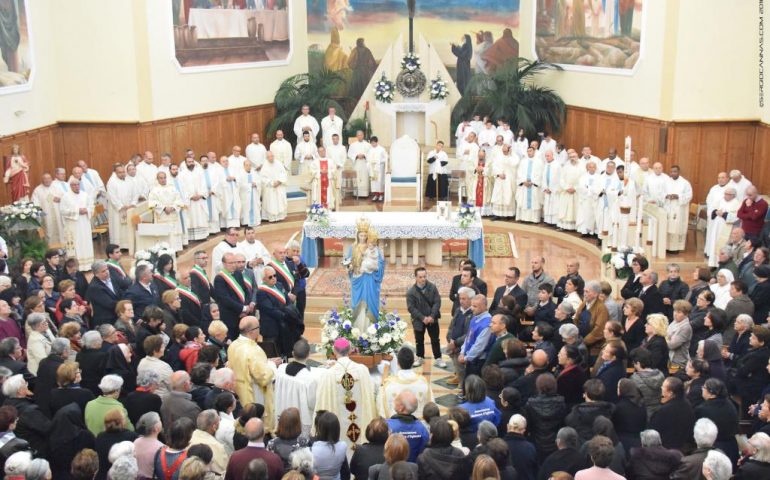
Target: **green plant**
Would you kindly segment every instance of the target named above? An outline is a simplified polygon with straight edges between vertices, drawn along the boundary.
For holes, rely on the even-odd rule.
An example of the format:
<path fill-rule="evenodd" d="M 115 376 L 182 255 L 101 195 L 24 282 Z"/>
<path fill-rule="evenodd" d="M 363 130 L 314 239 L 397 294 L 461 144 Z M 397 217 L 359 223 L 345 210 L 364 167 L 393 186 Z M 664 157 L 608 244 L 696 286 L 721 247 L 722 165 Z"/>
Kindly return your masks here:
<path fill-rule="evenodd" d="M 338 73 L 323 69 L 315 73 L 306 73 L 295 75 L 283 81 L 275 95 L 274 102 L 277 113 L 275 118 L 271 122 L 268 129 L 268 136 L 273 136 L 278 129 L 283 130 L 286 138 L 291 141 L 296 140 L 293 130 L 294 121 L 300 113 L 302 105 L 309 105 L 311 114 L 319 121 L 327 114 L 328 107 L 335 107 L 339 116 L 343 118 L 344 111 L 341 105 L 333 98 L 345 80 Z"/>
<path fill-rule="evenodd" d="M 554 134 L 560 132 L 565 121 L 566 106 L 563 100 L 554 90 L 533 84 L 534 77 L 548 70 L 563 70 L 557 65 L 545 62 L 533 61 L 520 57 L 510 60 L 491 74 L 475 74 L 467 86 L 462 98 L 456 105 L 452 114 L 454 125 L 475 114 L 488 115 L 494 119 L 503 118 L 509 122 L 513 131 L 522 128 L 528 133 L 540 132 L 546 129 Z"/>
<path fill-rule="evenodd" d="M 347 142 L 348 137 L 349 138 L 355 137 L 356 133 L 360 130 L 364 132 L 365 139 L 369 137 L 371 133 L 370 130 L 370 126 L 366 118 L 356 118 L 352 119 L 348 122 L 343 130 L 343 134 Z"/>

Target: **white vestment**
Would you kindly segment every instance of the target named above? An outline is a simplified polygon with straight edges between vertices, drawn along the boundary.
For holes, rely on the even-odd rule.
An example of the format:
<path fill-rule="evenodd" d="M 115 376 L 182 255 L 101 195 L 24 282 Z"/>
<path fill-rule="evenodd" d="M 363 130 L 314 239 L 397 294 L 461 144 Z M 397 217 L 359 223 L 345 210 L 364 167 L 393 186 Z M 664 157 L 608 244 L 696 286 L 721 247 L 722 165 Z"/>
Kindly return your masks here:
<path fill-rule="evenodd" d="M 71 191 L 63 195 L 60 205 L 60 209 L 64 226 L 65 247 L 69 256 L 77 258 L 80 271 L 89 271 L 94 260 L 91 220 L 94 210 L 93 198 L 88 194 L 82 191 L 77 194 Z M 86 214 L 81 213 L 80 209 L 86 209 Z"/>
<path fill-rule="evenodd" d="M 490 149 L 496 144 L 497 131 L 493 128 L 485 128 L 478 134 L 478 143 L 486 152 L 488 154 L 490 153 Z"/>
<path fill-rule="evenodd" d="M 222 173 L 223 177 L 220 201 L 220 207 L 222 214 L 220 218 L 220 225 L 222 228 L 231 227 L 239 227 L 241 218 L 240 188 L 238 184 L 238 175 L 240 174 L 229 167 L 222 167 Z"/>
<path fill-rule="evenodd" d="M 467 172 L 469 168 L 469 165 L 474 165 L 477 161 L 480 148 L 477 143 L 465 141 L 463 145 L 463 150 L 456 150 L 457 159 L 461 159 L 463 168 Z M 464 181 L 465 183 L 467 200 L 470 204 L 473 195 L 472 191 L 474 183 L 475 183 L 472 177 L 466 174 Z"/>
<path fill-rule="evenodd" d="M 575 230 L 578 206 L 578 195 L 577 190 L 582 176 L 585 171 L 584 167 L 578 162 L 573 163 L 569 161 L 562 168 L 560 176 L 559 214 L 558 214 L 559 220 L 557 224 L 559 228 L 566 230 Z M 574 189 L 574 192 L 569 192 L 568 189 Z"/>
<path fill-rule="evenodd" d="M 737 216 L 737 212 L 741 204 L 735 197 L 729 201 L 725 199 L 723 194 L 723 198 L 717 203 L 706 213 L 710 220 L 713 212 L 720 210 L 723 212 L 723 216 L 715 216 L 707 233 L 706 240 L 709 249 L 706 253 L 709 267 L 717 267 L 719 260 L 719 251 L 727 242 L 734 223 L 738 220 Z"/>
<path fill-rule="evenodd" d="M 337 197 L 338 187 L 337 189 L 338 168 L 334 162 L 327 158 L 315 158 L 310 162 L 308 167 L 311 175 L 310 196 L 311 203 L 315 203 L 322 204 L 322 183 L 327 182 L 326 193 L 326 200 L 325 204 L 326 208 L 333 210 L 337 210 Z M 326 177 L 325 181 L 322 177 Z"/>
<path fill-rule="evenodd" d="M 596 212 L 596 231 L 600 238 L 607 238 L 609 246 L 613 246 L 614 236 L 613 222 L 616 218 L 615 211 L 617 210 L 618 194 L 621 190 L 622 184 L 615 174 L 610 175 L 602 174 L 595 186 L 598 196 Z"/>
<path fill-rule="evenodd" d="M 209 191 L 203 177 L 202 168 L 197 166 L 191 171 L 185 165 L 180 171 L 178 175 L 186 193 L 187 191 L 188 208 L 185 214 L 187 222 L 186 228 L 187 238 L 190 240 L 201 240 L 207 238 L 209 234 L 209 213 L 207 203 L 207 199 Z M 196 195 L 202 197 L 197 200 L 191 198 Z"/>
<path fill-rule="evenodd" d="M 158 168 L 155 164 L 142 161 L 136 165 L 137 176 L 141 177 L 144 181 L 148 188 L 148 193 L 151 188 L 157 184 L 157 178 Z"/>
<path fill-rule="evenodd" d="M 538 152 L 545 158 L 545 152 L 549 150 L 553 152 L 554 156 L 556 155 L 557 142 L 553 139 L 543 138 L 539 146 Z"/>
<path fill-rule="evenodd" d="M 150 186 L 146 183 L 144 179 L 137 174 L 133 176 L 126 174 L 126 182 L 131 186 L 134 202 L 137 203 L 142 199 L 142 201 L 146 200 L 149 194 Z"/>
<path fill-rule="evenodd" d="M 380 144 L 375 147 L 371 147 L 367 154 L 367 162 L 372 192 L 384 193 L 385 175 L 388 169 L 388 155 L 386 151 Z"/>
<path fill-rule="evenodd" d="M 244 171 L 240 175 L 238 182 L 240 188 L 241 220 L 241 225 L 257 226 L 261 224 L 261 196 L 262 182 L 260 174 L 253 168 L 248 172 Z"/>
<path fill-rule="evenodd" d="M 223 180 L 221 170 L 218 166 L 218 164 L 214 165 L 209 164 L 207 168 L 201 167 L 201 179 L 207 191 L 206 204 L 208 227 L 209 234 L 219 233 L 221 226 L 220 218 L 222 209 L 221 201 L 223 185 Z"/>
<path fill-rule="evenodd" d="M 317 383 L 319 375 L 322 369 L 308 367 L 301 370 L 293 377 L 286 374 L 287 363 L 278 366 L 275 376 L 275 385 L 274 390 L 276 421 L 281 412 L 290 407 L 298 408 L 300 415 L 300 420 L 302 427 L 302 433 L 308 436 L 310 435 L 314 417 L 316 398 Z"/>
<path fill-rule="evenodd" d="M 669 176 L 663 173 L 657 175 L 653 173 L 645 178 L 642 193 L 644 203 L 653 203 L 661 207 L 664 205 L 667 188 L 667 184 L 669 180 Z"/>
<path fill-rule="evenodd" d="M 615 157 L 614 159 L 610 159 L 609 157 L 602 160 L 599 169 L 598 168 L 599 173 L 602 173 L 606 171 L 607 164 L 612 160 L 615 164 L 616 168 L 623 165 L 625 170 L 625 162 L 619 157 Z M 625 173 L 628 175 L 628 172 Z"/>
<path fill-rule="evenodd" d="M 686 240 L 689 220 L 689 205 L 693 195 L 692 188 L 690 182 L 680 176 L 675 180 L 669 177 L 666 187 L 666 195 L 676 194 L 678 199 L 666 199 L 664 209 L 665 207 L 668 217 L 667 236 L 667 250 L 672 251 L 680 251 L 685 249 Z"/>
<path fill-rule="evenodd" d="M 379 392 L 378 400 L 379 414 L 385 418 L 389 418 L 396 414 L 394 407 L 395 398 L 403 391 L 409 391 L 413 393 L 417 400 L 417 407 L 416 412 L 421 412 L 426 403 L 433 402 L 433 392 L 429 381 L 422 375 L 411 369 L 407 370 L 400 370 L 393 375 L 386 377 Z"/>
<path fill-rule="evenodd" d="M 321 124 L 323 146 L 327 147 L 332 145 L 332 136 L 336 133 L 339 137 L 339 141 L 342 142 L 342 136 L 343 120 L 338 116 L 332 117 L 328 115 L 322 119 Z"/>
<path fill-rule="evenodd" d="M 597 187 L 602 179 L 600 175 L 596 173 L 592 175 L 585 171 L 579 182 L 577 190 L 578 202 L 576 216 L 576 230 L 582 234 L 592 234 L 596 233 L 596 211 L 599 191 L 597 191 Z"/>
<path fill-rule="evenodd" d="M 332 144 L 326 148 L 327 157 L 336 165 L 336 184 L 339 189 L 338 198 L 342 198 L 341 194 L 342 182 L 342 171 L 346 169 L 347 152 L 343 144 L 338 144 L 336 145 Z"/>
<path fill-rule="evenodd" d="M 638 204 L 638 195 L 635 182 L 627 177 L 620 184 L 621 189 L 616 203 L 616 207 L 613 213 L 613 227 L 614 231 L 611 246 L 638 246 L 639 239 L 636 236 L 636 228 Z"/>
<path fill-rule="evenodd" d="M 455 132 L 456 144 L 456 151 L 461 152 L 464 147 L 465 141 L 469 133 L 473 131 L 473 128 L 468 124 L 461 122 L 457 127 Z"/>
<path fill-rule="evenodd" d="M 497 156 L 492 165 L 492 174 L 495 178 L 491 196 L 492 214 L 501 217 L 514 217 L 516 210 L 515 197 L 516 187 L 517 169 L 520 161 L 517 155 L 510 154 Z"/>
<path fill-rule="evenodd" d="M 228 162 L 230 171 L 236 176 L 240 174 L 240 173 L 244 171 L 244 162 L 246 159 L 246 157 L 240 155 L 236 156 L 231 154 L 228 158 Z"/>
<path fill-rule="evenodd" d="M 295 121 L 293 130 L 299 142 L 302 138 L 303 131 L 311 131 L 311 140 L 315 141 L 318 135 L 320 128 L 317 120 L 312 115 L 308 114 L 309 115 L 300 115 Z"/>
<path fill-rule="evenodd" d="M 101 178 L 99 174 L 95 169 L 90 168 L 84 171 L 83 176 L 81 180 L 81 190 L 83 190 L 83 184 L 84 182 L 89 184 L 88 189 L 89 191 L 93 190 L 95 193 L 93 194 L 95 198 L 101 195 L 106 195 L 106 190 L 105 185 Z"/>
<path fill-rule="evenodd" d="M 154 222 L 157 223 L 169 224 L 172 229 L 170 236 L 170 248 L 173 252 L 182 251 L 184 239 L 184 234 L 180 220 L 179 212 L 185 206 L 180 195 L 176 189 L 172 184 L 168 183 L 165 186 L 157 185 L 151 189 L 148 199 L 148 206 L 154 210 Z M 169 214 L 164 211 L 165 207 L 173 209 Z"/>
<path fill-rule="evenodd" d="M 748 187 L 752 185 L 752 182 L 748 180 L 744 175 L 738 183 L 733 180 L 729 181 L 728 186 L 735 188 L 736 192 L 736 199 L 741 203 L 745 198 L 745 192 Z"/>
<path fill-rule="evenodd" d="M 292 151 L 291 143 L 284 139 L 272 141 L 270 147 L 270 151 L 273 155 L 275 160 L 283 165 L 287 171 L 291 171 Z"/>
<path fill-rule="evenodd" d="M 243 253 L 238 246 L 231 246 L 227 241 L 223 240 L 216 245 L 212 251 L 211 257 L 212 259 L 212 271 L 214 275 L 218 274 L 221 270 L 223 266 L 222 262 L 224 254 L 229 253 Z"/>
<path fill-rule="evenodd" d="M 498 135 L 504 136 L 503 137 L 503 143 L 508 145 L 511 146 L 513 145 L 514 133 L 512 130 L 508 129 L 503 129 L 498 131 Z M 512 149 L 512 154 L 516 155 L 515 154 Z"/>
<path fill-rule="evenodd" d="M 543 202 L 543 213 L 544 223 L 551 225 L 557 225 L 559 218 L 559 209 L 560 181 L 561 167 L 555 159 L 550 162 L 545 162 L 543 169 L 543 174 L 541 187 Z"/>
<path fill-rule="evenodd" d="M 172 177 L 170 173 L 167 176 L 167 183 L 171 184 L 176 190 L 179 195 L 183 205 L 178 214 L 182 232 L 182 242 L 185 247 L 189 242 L 188 233 L 189 221 L 188 216 L 188 212 L 190 201 L 190 197 L 189 188 L 178 174 L 176 177 Z"/>
<path fill-rule="evenodd" d="M 240 253 L 244 254 L 248 262 L 249 262 L 257 258 L 263 259 L 263 263 L 254 268 L 255 279 L 260 283 L 262 282 L 262 273 L 264 268 L 271 259 L 272 257 L 265 246 L 260 241 L 255 239 L 253 243 L 249 243 L 246 239 L 237 244 L 237 249 Z"/>
<path fill-rule="evenodd" d="M 36 187 L 32 193 L 31 198 L 32 203 L 40 207 L 43 211 L 42 225 L 45 229 L 46 241 L 50 244 L 55 244 L 64 243 L 63 234 L 63 225 L 60 210 L 60 203 L 53 200 L 56 199 L 61 199 L 64 193 L 52 183 L 48 188 L 42 184 Z"/>
<path fill-rule="evenodd" d="M 371 146 L 366 140 L 351 143 L 348 149 L 348 157 L 351 161 L 354 169 L 357 175 L 356 183 L 357 185 L 357 192 L 359 197 L 367 197 L 370 192 L 369 174 L 366 159 L 357 159 L 358 155 L 363 154 L 365 158 L 371 148 Z"/>
<path fill-rule="evenodd" d="M 134 195 L 133 185 L 124 179 L 123 181 L 113 173 L 107 184 L 108 213 L 109 233 L 110 242 L 118 245 L 122 248 L 128 248 L 130 241 L 130 237 L 133 233 L 133 225 L 129 216 L 129 208 L 135 205 L 136 198 Z"/>
<path fill-rule="evenodd" d="M 287 172 L 284 165 L 276 161 L 272 162 L 268 161 L 263 165 L 261 172 L 261 176 L 263 184 L 262 193 L 262 218 L 270 222 L 282 220 L 287 217 L 288 207 L 286 192 Z M 274 182 L 280 182 L 276 186 Z"/>
<path fill-rule="evenodd" d="M 260 168 L 263 164 L 266 158 L 267 149 L 263 144 L 259 143 L 251 143 L 245 147 L 245 155 L 252 165 L 253 168 Z"/>
<path fill-rule="evenodd" d="M 543 169 L 543 162 L 539 160 L 536 156 L 531 157 L 525 157 L 520 163 L 518 167 L 516 184 L 517 186 L 516 194 L 517 220 L 522 221 L 538 223 L 541 219 L 542 199 L 542 192 L 540 187 L 542 183 Z M 523 184 L 528 181 L 532 184 L 529 188 Z"/>
<path fill-rule="evenodd" d="M 306 172 L 309 162 L 318 155 L 317 147 L 314 141 L 310 140 L 311 141 L 298 141 L 294 154 L 294 159 L 298 161 L 298 174 L 302 174 Z"/>
<path fill-rule="evenodd" d="M 339 418 L 341 429 L 341 437 L 348 445 L 363 443 L 365 437 L 363 433 L 368 425 L 376 416 L 375 388 L 369 370 L 363 365 L 355 363 L 346 356 L 337 360 L 334 365 L 324 371 L 320 372 L 316 394 L 315 411 L 326 410 L 334 413 Z"/>
<path fill-rule="evenodd" d="M 513 142 L 513 149 L 516 154 L 521 158 L 525 158 L 527 155 L 527 150 L 529 146 L 529 140 L 525 137 L 516 137 Z"/>
<path fill-rule="evenodd" d="M 723 186 L 716 184 L 710 189 L 706 199 L 706 216 L 707 220 L 706 231 L 706 239 L 704 247 L 704 253 L 708 256 L 715 246 L 709 243 L 710 236 L 708 232 L 710 231 L 714 222 L 711 217 L 711 212 L 717 209 L 717 205 L 724 199 L 724 191 L 728 185 Z"/>

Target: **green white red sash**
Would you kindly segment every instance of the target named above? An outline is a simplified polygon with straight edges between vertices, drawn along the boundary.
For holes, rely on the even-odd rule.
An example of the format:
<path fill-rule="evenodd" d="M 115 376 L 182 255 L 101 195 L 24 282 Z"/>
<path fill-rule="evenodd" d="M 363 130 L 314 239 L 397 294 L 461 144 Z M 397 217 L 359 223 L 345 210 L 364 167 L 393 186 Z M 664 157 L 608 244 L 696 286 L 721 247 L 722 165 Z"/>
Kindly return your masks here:
<path fill-rule="evenodd" d="M 246 296 L 244 291 L 240 284 L 233 276 L 229 271 L 223 270 L 219 274 L 223 279 L 238 296 L 242 303 L 246 304 Z"/>
<path fill-rule="evenodd" d="M 284 294 L 279 290 L 274 287 L 269 286 L 264 284 L 258 286 L 259 290 L 267 293 L 279 300 L 284 305 L 287 303 Z"/>
<path fill-rule="evenodd" d="M 163 282 L 169 287 L 173 289 L 177 288 L 178 284 L 175 279 L 172 278 L 166 275 L 160 275 L 156 273 L 152 275 L 155 276 L 153 277 Z"/>
<path fill-rule="evenodd" d="M 176 289 L 179 294 L 186 297 L 195 303 L 196 303 L 199 307 L 201 303 L 199 297 L 193 292 L 184 286 L 180 284 Z"/>
<path fill-rule="evenodd" d="M 107 261 L 108 266 L 112 267 L 113 268 L 118 271 L 121 275 L 121 276 L 126 277 L 127 273 L 120 264 L 116 261 L 111 259 Z"/>
<path fill-rule="evenodd" d="M 204 269 L 197 265 L 196 265 L 191 269 L 190 273 L 193 273 L 199 276 L 201 280 L 205 281 L 205 282 L 210 284 L 206 273 Z"/>
<path fill-rule="evenodd" d="M 248 286 L 249 290 L 253 290 L 253 285 L 250 278 L 245 273 L 245 271 L 241 273 L 245 284 Z"/>
<path fill-rule="evenodd" d="M 279 263 L 274 260 L 270 260 L 269 264 L 272 268 L 286 280 L 289 290 L 292 290 L 294 285 L 294 278 L 293 276 L 284 262 Z"/>

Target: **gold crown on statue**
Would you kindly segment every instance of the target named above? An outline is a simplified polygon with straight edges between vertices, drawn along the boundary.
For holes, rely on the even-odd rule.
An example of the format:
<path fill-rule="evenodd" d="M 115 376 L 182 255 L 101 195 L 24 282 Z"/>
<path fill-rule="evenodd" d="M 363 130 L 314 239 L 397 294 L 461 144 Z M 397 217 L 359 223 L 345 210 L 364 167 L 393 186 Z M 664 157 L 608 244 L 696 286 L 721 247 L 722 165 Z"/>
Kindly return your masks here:
<path fill-rule="evenodd" d="M 356 229 L 357 233 L 363 232 L 367 232 L 368 233 L 371 227 L 371 223 L 369 219 L 365 217 L 361 216 L 356 222 Z"/>

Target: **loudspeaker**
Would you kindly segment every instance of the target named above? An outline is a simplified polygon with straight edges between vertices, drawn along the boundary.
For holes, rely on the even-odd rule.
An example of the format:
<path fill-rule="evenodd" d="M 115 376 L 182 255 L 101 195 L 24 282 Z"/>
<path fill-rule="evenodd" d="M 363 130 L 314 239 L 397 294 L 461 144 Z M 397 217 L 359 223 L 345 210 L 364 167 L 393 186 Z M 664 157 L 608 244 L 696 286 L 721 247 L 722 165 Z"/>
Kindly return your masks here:
<path fill-rule="evenodd" d="M 659 154 L 666 154 L 667 152 L 668 127 L 661 127 L 659 130 Z"/>

